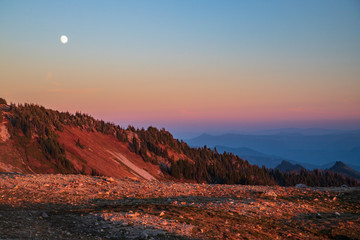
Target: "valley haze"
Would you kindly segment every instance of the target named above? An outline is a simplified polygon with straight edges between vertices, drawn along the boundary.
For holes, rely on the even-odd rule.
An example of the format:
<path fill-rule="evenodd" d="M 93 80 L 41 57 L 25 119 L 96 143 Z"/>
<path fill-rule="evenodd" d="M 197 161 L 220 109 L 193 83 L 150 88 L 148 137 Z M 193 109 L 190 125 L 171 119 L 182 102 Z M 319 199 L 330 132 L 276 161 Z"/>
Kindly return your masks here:
<path fill-rule="evenodd" d="M 192 146 L 201 146 L 206 145 L 213 148 L 215 147 L 220 151 L 232 152 L 252 162 L 255 156 L 258 159 L 263 158 L 263 161 L 256 164 L 273 168 L 283 160 L 297 162 L 310 169 L 319 168 L 328 168 L 337 161 L 341 161 L 354 166 L 359 170 L 360 160 L 360 130 L 349 130 L 313 129 L 278 129 L 276 130 L 268 130 L 251 134 L 231 134 L 215 135 L 203 134 L 195 138 L 185 140 Z"/>

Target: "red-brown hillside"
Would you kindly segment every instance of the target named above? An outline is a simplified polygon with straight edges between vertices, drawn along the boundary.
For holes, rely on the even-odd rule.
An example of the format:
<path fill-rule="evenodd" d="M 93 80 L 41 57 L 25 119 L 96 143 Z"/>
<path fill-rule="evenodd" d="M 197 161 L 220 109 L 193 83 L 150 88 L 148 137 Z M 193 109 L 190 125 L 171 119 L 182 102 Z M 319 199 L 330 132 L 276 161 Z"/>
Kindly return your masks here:
<path fill-rule="evenodd" d="M 140 156 L 130 151 L 128 143 L 120 142 L 117 138 L 112 135 L 105 135 L 101 133 L 82 130 L 77 127 L 72 127 L 66 126 L 62 132 L 58 132 L 60 137 L 59 142 L 65 145 L 66 153 L 67 158 L 74 164 L 75 168 L 86 174 L 91 174 L 92 169 L 95 169 L 100 175 L 119 177 L 125 177 L 144 178 L 148 180 L 153 180 L 156 178 L 161 178 L 161 172 L 158 165 L 154 165 L 149 162 L 145 162 Z M 77 145 L 78 140 L 80 143 L 81 147 Z"/>
<path fill-rule="evenodd" d="M 58 138 L 58 143 L 66 149 L 65 154 L 66 158 L 70 161 L 74 169 L 70 170 L 65 168 L 54 159 L 47 159 L 45 155 L 41 150 L 38 140 L 39 135 L 35 130 L 29 139 L 20 131 L 12 126 L 11 120 L 15 117 L 9 106 L 3 104 L 0 108 L 1 109 L 0 134 L 0 172 L 35 173 L 63 173 L 68 171 L 77 173 L 109 176 L 116 177 L 127 177 L 136 179 L 159 180 L 164 177 L 158 165 L 155 165 L 149 162 L 145 162 L 141 157 L 130 150 L 128 142 L 123 142 L 111 134 L 109 135 L 75 126 L 64 125 L 62 129 L 54 131 Z"/>

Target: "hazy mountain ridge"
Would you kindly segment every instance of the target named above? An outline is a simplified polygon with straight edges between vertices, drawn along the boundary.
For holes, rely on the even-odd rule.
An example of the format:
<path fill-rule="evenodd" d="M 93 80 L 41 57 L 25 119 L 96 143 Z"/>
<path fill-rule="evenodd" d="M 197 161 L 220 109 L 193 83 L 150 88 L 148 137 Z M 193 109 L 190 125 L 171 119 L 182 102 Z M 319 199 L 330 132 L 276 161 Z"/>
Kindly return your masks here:
<path fill-rule="evenodd" d="M 277 165 L 275 169 L 277 169 L 284 173 L 289 172 L 300 172 L 300 171 L 305 169 L 305 168 L 298 164 L 293 164 L 289 162 L 284 160 L 285 161 L 282 161 L 278 166 Z"/>
<path fill-rule="evenodd" d="M 336 172 L 343 175 L 355 178 L 355 179 L 360 180 L 360 172 L 357 171 L 353 169 L 344 163 L 340 161 L 339 161 L 335 163 L 329 168 L 328 169 L 334 172 Z M 299 164 L 293 164 L 289 162 L 284 160 L 275 168 L 285 173 L 288 172 L 300 172 L 300 171 L 305 169 L 304 167 Z"/>
<path fill-rule="evenodd" d="M 274 169 L 284 161 L 288 162 L 292 164 L 298 164 L 308 170 L 321 169 L 323 170 L 331 168 L 337 162 L 331 162 L 321 165 L 317 165 L 309 163 L 299 162 L 291 160 L 285 159 L 281 157 L 260 152 L 256 151 L 256 150 L 244 147 L 236 148 L 232 148 L 224 146 L 216 146 L 215 148 L 220 152 L 226 152 L 233 153 L 237 155 L 241 158 L 245 160 L 249 161 L 249 163 L 254 164 L 260 166 L 264 166 L 268 168 L 274 168 Z M 360 166 L 349 164 L 348 166 L 360 173 Z"/>
<path fill-rule="evenodd" d="M 241 132 L 237 134 L 246 135 L 300 135 L 307 136 L 324 135 L 335 134 L 352 132 L 356 131 L 360 131 L 360 129 L 354 130 L 344 130 L 336 129 L 316 128 L 279 128 L 277 129 L 269 129 L 252 131 L 242 132 Z"/>
<path fill-rule="evenodd" d="M 189 147 L 185 142 L 174 139 L 172 135 L 164 129 L 159 130 L 153 127 L 146 129 L 136 129 L 130 125 L 126 130 L 114 124 L 95 119 L 88 115 L 79 113 L 73 114 L 51 110 L 37 105 L 27 104 L 23 105 L 13 105 L 2 108 L 0 122 L 1 128 L 8 132 L 9 138 L 1 138 L 0 149 L 0 171 L 28 173 L 74 173 L 120 177 L 129 177 L 137 179 L 190 181 L 216 183 L 264 185 L 293 185 L 300 183 L 311 185 L 324 185 L 328 186 L 346 184 L 350 186 L 360 184 L 353 179 L 344 177 L 335 173 L 328 171 L 317 173 L 303 170 L 301 174 L 283 174 L 279 171 L 272 170 L 252 165 L 233 154 L 229 153 L 221 154 L 206 147 L 194 148 Z"/>
<path fill-rule="evenodd" d="M 268 168 L 274 168 L 281 163 L 285 159 L 275 155 L 272 155 L 260 152 L 250 148 L 245 147 L 235 148 L 234 148 L 218 145 L 214 147 L 220 152 L 226 152 L 233 153 L 237 155 L 241 158 L 245 160 L 249 161 L 249 163 L 254 164 L 258 166 L 264 166 Z M 289 161 L 292 162 L 294 161 Z"/>
<path fill-rule="evenodd" d="M 296 135 L 292 134 L 284 135 L 259 135 L 227 134 L 216 136 L 207 134 L 203 134 L 195 138 L 186 141 L 192 146 L 199 146 L 206 145 L 212 147 L 220 145 L 232 148 L 240 148 L 244 147 L 268 154 L 278 156 L 284 160 L 293 161 L 303 164 L 311 164 L 316 166 L 320 166 L 331 162 L 342 161 L 350 165 L 356 165 L 360 163 L 360 131 L 358 130 L 322 135 Z"/>
<path fill-rule="evenodd" d="M 344 175 L 352 177 L 358 180 L 360 180 L 360 173 L 356 171 L 344 163 L 342 162 L 336 162 L 329 170 L 340 173 Z"/>

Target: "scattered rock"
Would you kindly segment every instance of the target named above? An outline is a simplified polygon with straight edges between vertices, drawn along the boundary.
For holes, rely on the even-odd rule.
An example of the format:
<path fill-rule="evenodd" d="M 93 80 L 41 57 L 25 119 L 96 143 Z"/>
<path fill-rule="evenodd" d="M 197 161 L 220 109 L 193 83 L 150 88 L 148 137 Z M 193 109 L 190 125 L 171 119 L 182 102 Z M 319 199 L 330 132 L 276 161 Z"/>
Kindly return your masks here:
<path fill-rule="evenodd" d="M 7 239 L 15 238 L 56 239 L 175 239 L 179 238 L 192 239 L 253 239 L 260 236 L 265 236 L 275 239 L 288 238 L 305 239 L 328 238 L 324 233 L 333 229 L 351 239 L 355 239 L 360 235 L 359 216 L 356 209 L 360 196 L 356 188 L 343 189 L 338 187 L 334 188 L 311 188 L 311 191 L 302 191 L 308 188 L 303 184 L 296 185 L 300 190 L 290 187 L 231 185 L 216 185 L 202 184 L 136 181 L 129 179 L 112 179 L 117 184 L 110 184 L 109 178 L 74 175 L 11 175 L 0 174 L 0 205 L 4 210 L 0 210 L 0 227 L 0 237 Z M 282 229 L 282 223 L 288 227 Z M 51 208 L 50 217 L 47 213 Z M 277 196 L 283 196 L 275 201 Z M 42 211 L 37 208 L 43 206 Z M 12 208 L 11 212 L 6 208 Z M 32 233 L 27 229 L 33 229 Z M 341 203 L 337 197 L 341 198 Z"/>
<path fill-rule="evenodd" d="M 267 196 L 273 197 L 277 197 L 277 194 L 272 190 L 268 190 L 264 192 L 264 195 Z"/>
<path fill-rule="evenodd" d="M 44 211 L 41 213 L 42 218 L 48 218 L 49 217 L 47 213 Z"/>
<path fill-rule="evenodd" d="M 142 232 L 140 236 L 140 239 L 148 239 L 149 235 L 145 232 Z"/>

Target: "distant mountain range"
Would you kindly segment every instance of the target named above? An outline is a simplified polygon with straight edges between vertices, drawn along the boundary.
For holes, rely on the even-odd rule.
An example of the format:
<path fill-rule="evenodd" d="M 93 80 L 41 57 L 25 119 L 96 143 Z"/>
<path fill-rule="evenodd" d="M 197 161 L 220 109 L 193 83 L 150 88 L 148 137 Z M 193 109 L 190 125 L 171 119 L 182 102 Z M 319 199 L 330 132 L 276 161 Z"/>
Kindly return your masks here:
<path fill-rule="evenodd" d="M 347 176 L 352 177 L 360 181 L 360 173 L 357 171 L 356 171 L 342 162 L 336 162 L 329 170 L 339 173 L 340 173 Z"/>
<path fill-rule="evenodd" d="M 344 163 L 340 161 L 339 161 L 332 164 L 334 165 L 327 169 L 330 169 L 328 170 L 347 176 L 354 178 L 360 181 L 360 172 L 357 171 L 353 169 Z M 299 164 L 293 164 L 289 162 L 284 160 L 274 169 L 277 169 L 284 173 L 291 172 L 299 172 L 305 168 Z"/>
<path fill-rule="evenodd" d="M 277 165 L 275 169 L 281 170 L 280 171 L 285 173 L 286 172 L 299 172 L 305 168 L 298 164 L 293 164 L 289 162 L 284 160 L 285 161 L 282 161 L 278 166 Z"/>
<path fill-rule="evenodd" d="M 260 166 L 264 166 L 268 168 L 272 168 L 274 169 L 284 161 L 290 163 L 294 165 L 298 164 L 305 168 L 309 170 L 318 169 L 328 169 L 332 167 L 336 162 L 330 162 L 325 164 L 319 165 L 308 163 L 299 162 L 283 158 L 279 156 L 262 153 L 249 148 L 244 147 L 236 148 L 232 148 L 224 146 L 216 146 L 217 151 L 221 153 L 224 152 L 233 153 L 252 164 Z M 360 166 L 351 164 L 347 165 L 356 171 L 360 172 Z"/>
<path fill-rule="evenodd" d="M 261 165 L 272 168 L 280 164 L 283 159 L 293 163 L 299 163 L 303 166 L 308 169 L 329 167 L 337 161 L 341 161 L 356 169 L 360 169 L 360 130 L 349 131 L 314 129 L 301 130 L 291 129 L 285 129 L 284 131 L 278 130 L 268 131 L 269 134 L 255 135 L 257 134 L 227 134 L 215 136 L 214 135 L 204 134 L 186 141 L 190 146 L 201 146 L 206 145 L 209 147 L 217 147 L 218 150 L 230 152 L 236 154 L 254 164 Z"/>
<path fill-rule="evenodd" d="M 245 135 L 301 135 L 308 136 L 323 135 L 334 134 L 345 133 L 349 131 L 344 130 L 334 129 L 314 128 L 279 128 L 277 129 L 269 129 L 253 131 L 243 132 L 240 134 Z"/>
<path fill-rule="evenodd" d="M 265 166 L 268 168 L 274 168 L 281 163 L 285 159 L 275 155 L 266 154 L 261 152 L 256 151 L 250 148 L 245 147 L 235 148 L 228 147 L 219 145 L 218 145 L 214 147 L 216 148 L 218 152 L 222 153 L 224 152 L 233 153 L 252 164 L 255 164 L 259 166 Z"/>

